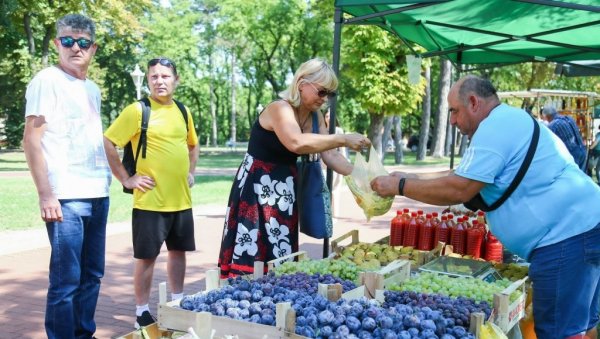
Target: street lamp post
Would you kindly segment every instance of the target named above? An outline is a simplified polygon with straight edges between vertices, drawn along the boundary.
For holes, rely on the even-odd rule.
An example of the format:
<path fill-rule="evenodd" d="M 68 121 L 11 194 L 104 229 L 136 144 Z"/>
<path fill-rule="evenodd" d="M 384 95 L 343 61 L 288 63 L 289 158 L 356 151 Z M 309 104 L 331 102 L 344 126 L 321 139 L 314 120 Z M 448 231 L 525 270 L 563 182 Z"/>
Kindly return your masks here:
<path fill-rule="evenodd" d="M 136 96 L 138 100 L 141 99 L 141 88 L 142 86 L 145 73 L 141 71 L 138 64 L 136 64 L 135 69 L 134 71 L 130 73 L 131 76 L 133 81 L 136 88 Z"/>

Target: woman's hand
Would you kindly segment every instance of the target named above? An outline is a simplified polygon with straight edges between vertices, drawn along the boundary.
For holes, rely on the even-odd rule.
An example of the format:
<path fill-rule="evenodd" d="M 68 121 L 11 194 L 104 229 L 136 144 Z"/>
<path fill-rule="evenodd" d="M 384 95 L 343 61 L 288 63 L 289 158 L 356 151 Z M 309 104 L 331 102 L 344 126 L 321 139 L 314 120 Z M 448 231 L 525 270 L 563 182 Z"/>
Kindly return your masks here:
<path fill-rule="evenodd" d="M 359 151 L 363 148 L 367 147 L 371 145 L 371 141 L 366 137 L 360 134 L 356 133 L 352 133 L 350 134 L 344 134 L 345 140 L 345 146 L 357 151 Z"/>

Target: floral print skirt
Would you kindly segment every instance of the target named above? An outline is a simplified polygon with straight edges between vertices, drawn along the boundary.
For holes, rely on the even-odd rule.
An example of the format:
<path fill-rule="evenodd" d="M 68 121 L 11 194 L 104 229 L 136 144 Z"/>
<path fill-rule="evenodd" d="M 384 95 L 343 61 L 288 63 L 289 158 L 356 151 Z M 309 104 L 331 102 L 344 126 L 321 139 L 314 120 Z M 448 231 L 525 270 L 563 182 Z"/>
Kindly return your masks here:
<path fill-rule="evenodd" d="M 269 261 L 298 251 L 298 220 L 294 184 L 296 173 L 296 165 L 270 163 L 256 159 L 247 153 L 234 180 L 228 203 L 218 264 L 221 272 L 221 278 L 234 277 L 240 275 L 253 274 L 255 261 L 261 261 L 265 263 L 265 273 Z"/>

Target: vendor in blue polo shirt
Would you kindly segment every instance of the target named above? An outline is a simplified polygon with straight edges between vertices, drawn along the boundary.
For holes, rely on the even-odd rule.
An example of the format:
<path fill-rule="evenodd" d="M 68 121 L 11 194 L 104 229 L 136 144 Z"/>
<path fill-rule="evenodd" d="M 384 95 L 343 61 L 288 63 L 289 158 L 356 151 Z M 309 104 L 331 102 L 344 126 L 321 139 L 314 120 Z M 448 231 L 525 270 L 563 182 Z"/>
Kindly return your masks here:
<path fill-rule="evenodd" d="M 412 174 L 397 172 L 376 178 L 371 183 L 372 188 L 382 196 L 404 195 L 412 199 L 431 204 L 444 206 L 463 203 L 467 206 L 488 211 L 486 215 L 491 231 L 510 250 L 530 263 L 529 275 L 533 285 L 533 300 L 535 331 L 538 338 L 548 339 L 581 338 L 585 335 L 595 339 L 597 335 L 595 328 L 599 321 L 600 257 L 600 189 L 576 164 L 564 143 L 545 126 L 535 121 L 525 111 L 500 103 L 494 87 L 488 80 L 473 76 L 466 76 L 453 85 L 448 96 L 452 124 L 470 138 L 470 144 L 456 171 Z"/>

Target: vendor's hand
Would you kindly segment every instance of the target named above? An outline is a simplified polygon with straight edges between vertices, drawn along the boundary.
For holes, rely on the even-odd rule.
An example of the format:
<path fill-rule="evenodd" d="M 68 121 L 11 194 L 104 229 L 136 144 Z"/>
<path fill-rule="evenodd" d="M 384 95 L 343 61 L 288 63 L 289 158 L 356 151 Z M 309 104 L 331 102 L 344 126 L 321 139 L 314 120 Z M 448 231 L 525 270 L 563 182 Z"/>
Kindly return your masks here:
<path fill-rule="evenodd" d="M 141 175 L 137 173 L 127 179 L 122 183 L 126 188 L 131 189 L 137 189 L 145 193 L 145 192 L 154 188 L 156 184 L 152 177 Z"/>
<path fill-rule="evenodd" d="M 386 176 L 379 176 L 375 178 L 371 182 L 371 188 L 378 194 L 383 197 L 392 197 L 398 194 L 398 185 L 401 178 L 397 176 L 388 175 Z"/>
<path fill-rule="evenodd" d="M 191 189 L 195 183 L 195 177 L 193 173 L 188 173 L 187 180 L 188 184 Z"/>
<path fill-rule="evenodd" d="M 57 198 L 53 194 L 49 196 L 43 196 L 45 197 L 40 196 L 39 201 L 40 210 L 41 214 L 41 217 L 44 222 L 63 222 L 63 217 L 61 205 Z"/>
<path fill-rule="evenodd" d="M 350 148 L 356 151 L 358 151 L 371 145 L 371 141 L 367 138 L 360 134 L 356 133 L 352 133 L 350 134 L 344 134 L 344 136 L 346 140 L 345 145 Z"/>

